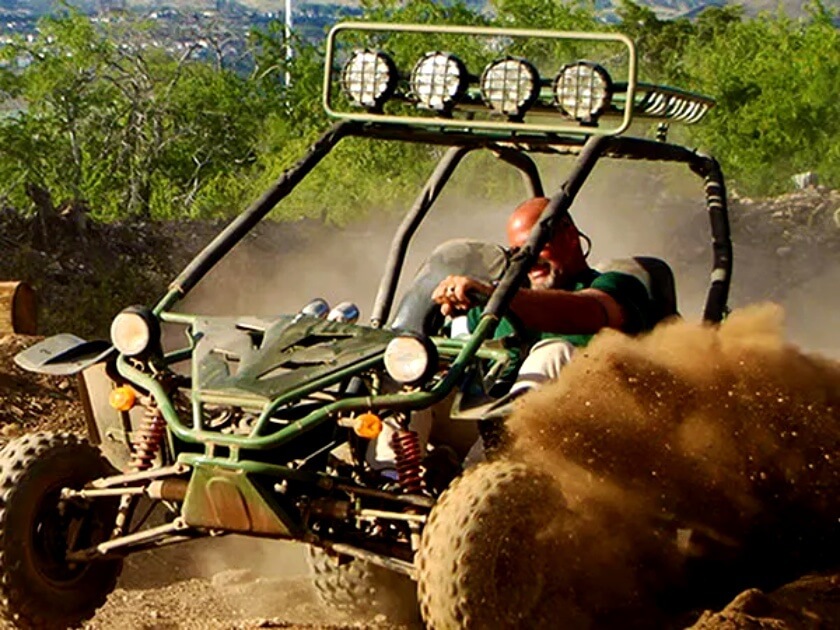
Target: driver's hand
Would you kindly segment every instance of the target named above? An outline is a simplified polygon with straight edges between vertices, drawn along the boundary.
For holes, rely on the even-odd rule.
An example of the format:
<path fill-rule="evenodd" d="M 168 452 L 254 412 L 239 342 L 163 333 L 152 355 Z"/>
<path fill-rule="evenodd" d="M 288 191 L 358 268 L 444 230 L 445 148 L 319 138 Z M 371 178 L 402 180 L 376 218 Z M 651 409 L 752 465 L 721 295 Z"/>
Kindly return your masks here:
<path fill-rule="evenodd" d="M 433 292 L 432 297 L 434 302 L 441 305 L 441 313 L 446 316 L 465 311 L 476 304 L 481 296 L 489 296 L 492 292 L 492 286 L 466 276 L 450 275 L 440 282 Z"/>

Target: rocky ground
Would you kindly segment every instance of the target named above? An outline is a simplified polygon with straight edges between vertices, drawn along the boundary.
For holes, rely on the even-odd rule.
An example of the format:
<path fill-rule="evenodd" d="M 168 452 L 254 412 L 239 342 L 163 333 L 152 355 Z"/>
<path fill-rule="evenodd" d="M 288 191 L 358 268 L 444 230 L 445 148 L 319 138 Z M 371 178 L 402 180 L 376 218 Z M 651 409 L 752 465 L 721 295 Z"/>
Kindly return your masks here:
<path fill-rule="evenodd" d="M 177 628 L 409 628 L 384 617 L 349 619 L 322 607 L 311 588 L 300 549 L 283 543 L 260 544 L 222 538 L 140 555 L 129 560 L 118 588 L 88 626 L 92 628 L 127 628 L 165 630 Z M 41 296 L 43 333 L 73 330 L 101 336 L 116 304 L 148 301 L 148 294 L 159 292 L 189 257 L 218 227 L 186 223 L 178 226 L 89 226 L 81 232 L 76 224 L 59 223 L 45 232 L 31 222 L 0 216 L 0 279 L 26 279 L 36 286 Z M 740 294 L 744 301 L 771 299 L 784 303 L 813 274 L 815 260 L 823 272 L 835 265 L 840 247 L 840 192 L 813 188 L 772 200 L 736 199 L 733 204 L 733 232 L 737 247 L 747 260 L 739 278 L 747 280 Z M 697 611 L 682 626 L 705 630 L 769 628 L 790 630 L 840 627 L 840 574 L 832 571 L 802 577 L 770 593 L 749 589 L 718 610 Z M 83 431 L 75 380 L 69 378 L 32 376 L 12 365 L 11 357 L 35 338 L 0 335 L 0 436 L 4 439 L 35 430 Z M 671 243 L 676 271 L 708 263 L 708 232 L 691 228 L 705 221 L 701 208 Z M 299 232 L 267 228 L 252 243 L 265 253 L 299 251 L 313 242 L 313 227 L 304 225 Z M 840 348 L 836 336 L 827 345 Z M 77 287 L 89 287 L 87 295 Z M 169 247 L 177 240 L 182 247 Z"/>

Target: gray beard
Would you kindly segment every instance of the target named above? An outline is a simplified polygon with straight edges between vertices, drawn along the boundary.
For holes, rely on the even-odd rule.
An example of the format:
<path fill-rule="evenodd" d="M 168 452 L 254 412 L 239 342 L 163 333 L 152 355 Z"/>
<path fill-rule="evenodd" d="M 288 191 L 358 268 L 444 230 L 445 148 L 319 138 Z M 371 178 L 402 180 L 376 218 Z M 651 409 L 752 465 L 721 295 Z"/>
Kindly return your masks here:
<path fill-rule="evenodd" d="M 551 269 L 548 275 L 536 282 L 534 282 L 529 279 L 530 288 L 535 289 L 558 289 L 562 284 L 562 280 L 561 273 L 556 269 Z"/>

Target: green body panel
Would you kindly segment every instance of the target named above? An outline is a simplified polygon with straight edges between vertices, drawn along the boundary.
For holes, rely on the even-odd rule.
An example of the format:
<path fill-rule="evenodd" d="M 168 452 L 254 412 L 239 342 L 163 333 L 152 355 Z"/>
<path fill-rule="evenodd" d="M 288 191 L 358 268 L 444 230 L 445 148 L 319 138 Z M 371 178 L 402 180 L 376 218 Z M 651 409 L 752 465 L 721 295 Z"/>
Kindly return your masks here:
<path fill-rule="evenodd" d="M 208 465 L 199 465 L 193 469 L 182 511 L 182 516 L 188 525 L 198 528 L 217 529 L 226 531 L 280 537 L 292 537 L 300 530 L 269 493 L 264 493 L 247 472 Z"/>
<path fill-rule="evenodd" d="M 372 396 L 351 397 L 329 403 L 298 420 L 267 435 L 260 435 L 258 430 L 248 436 L 221 433 L 203 428 L 199 425 L 188 427 L 179 416 L 169 396 L 157 380 L 132 366 L 124 357 L 120 356 L 117 361 L 117 368 L 120 374 L 151 393 L 167 422 L 168 428 L 174 435 L 188 443 L 199 443 L 257 450 L 276 448 L 305 432 L 342 413 L 387 409 L 396 410 L 408 410 L 425 408 L 445 398 L 460 381 L 467 366 L 477 356 L 479 348 L 492 334 L 498 322 L 493 316 L 483 316 L 470 337 L 463 340 L 453 340 L 446 344 L 448 353 L 455 356 L 445 377 L 435 383 L 429 390 L 409 391 Z M 257 426 L 264 426 L 276 407 L 305 391 L 317 391 L 319 383 L 315 381 L 303 384 L 299 388 L 274 399 L 261 413 Z M 329 376 L 338 380 L 359 371 L 366 366 L 362 363 Z M 371 365 L 380 361 L 379 356 L 368 360 Z M 489 352 L 489 356 L 498 356 L 495 350 Z"/>
<path fill-rule="evenodd" d="M 194 353 L 194 394 L 200 397 L 206 394 L 229 396 L 255 396 L 266 402 L 279 395 L 370 358 L 381 356 L 387 344 L 395 335 L 389 331 L 307 317 L 297 321 L 290 315 L 262 326 L 255 319 L 247 322 L 233 318 L 198 318 L 194 321 L 192 335 L 197 341 Z"/>

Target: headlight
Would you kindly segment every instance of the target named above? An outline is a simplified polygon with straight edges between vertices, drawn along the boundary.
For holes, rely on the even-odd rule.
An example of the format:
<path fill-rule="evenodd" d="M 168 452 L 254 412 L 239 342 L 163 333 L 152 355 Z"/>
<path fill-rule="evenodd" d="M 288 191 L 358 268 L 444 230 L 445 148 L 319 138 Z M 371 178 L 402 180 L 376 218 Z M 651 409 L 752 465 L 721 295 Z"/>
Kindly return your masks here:
<path fill-rule="evenodd" d="M 158 321 L 149 309 L 145 307 L 129 307 L 118 314 L 113 321 L 110 330 L 112 343 L 121 354 L 131 357 L 140 355 L 159 343 L 160 330 Z"/>
<path fill-rule="evenodd" d="M 413 385 L 421 383 L 430 378 L 437 368 L 437 352 L 435 347 L 427 338 L 417 335 L 404 335 L 393 339 L 388 344 L 385 351 L 384 360 L 385 367 L 389 375 L 397 382 L 408 385 Z"/>
<path fill-rule="evenodd" d="M 458 58 L 451 54 L 439 52 L 429 52 L 418 61 L 411 74 L 410 81 L 411 90 L 421 106 L 428 109 L 443 112 L 449 111 L 466 90 L 468 79 L 466 67 Z"/>
<path fill-rule="evenodd" d="M 610 76 L 604 68 L 592 62 L 580 61 L 563 67 L 555 79 L 554 86 L 555 105 L 567 116 L 584 123 L 592 123 L 605 111 L 610 102 L 612 93 L 612 82 Z"/>
<path fill-rule="evenodd" d="M 482 74 L 480 81 L 480 88 L 482 97 L 489 107 L 498 112 L 518 119 L 535 101 L 539 95 L 539 74 L 532 64 L 523 59 L 509 57 L 494 62 L 487 66 Z"/>
<path fill-rule="evenodd" d="M 393 61 L 383 53 L 369 50 L 360 50 L 354 52 L 344 67 L 341 76 L 341 87 L 355 105 L 371 109 L 380 109 L 395 90 L 397 82 L 397 70 Z"/>

